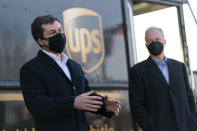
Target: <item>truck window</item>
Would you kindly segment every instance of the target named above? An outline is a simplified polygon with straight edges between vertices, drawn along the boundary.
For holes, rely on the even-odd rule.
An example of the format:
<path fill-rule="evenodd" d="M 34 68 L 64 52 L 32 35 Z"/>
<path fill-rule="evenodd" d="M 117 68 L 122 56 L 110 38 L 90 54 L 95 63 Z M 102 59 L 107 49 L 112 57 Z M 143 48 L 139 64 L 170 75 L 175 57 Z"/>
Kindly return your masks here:
<path fill-rule="evenodd" d="M 143 2 L 145 3 L 139 3 L 135 8 L 134 6 L 134 11 L 136 15 L 134 17 L 134 23 L 136 40 L 137 54 L 137 58 L 138 62 L 139 62 L 146 59 L 149 55 L 149 54 L 145 46 L 145 41 L 144 39 L 145 35 L 145 31 L 148 27 L 153 26 L 159 27 L 163 29 L 166 41 L 165 53 L 166 57 L 172 58 L 183 62 L 183 52 L 181 43 L 180 39 L 179 26 L 178 21 L 177 8 L 175 7 L 171 7 L 163 5 L 156 4 L 150 3 L 152 4 L 147 3 Z M 144 13 L 144 11 L 148 12 L 149 13 Z M 176 56 L 175 54 L 176 51 Z"/>

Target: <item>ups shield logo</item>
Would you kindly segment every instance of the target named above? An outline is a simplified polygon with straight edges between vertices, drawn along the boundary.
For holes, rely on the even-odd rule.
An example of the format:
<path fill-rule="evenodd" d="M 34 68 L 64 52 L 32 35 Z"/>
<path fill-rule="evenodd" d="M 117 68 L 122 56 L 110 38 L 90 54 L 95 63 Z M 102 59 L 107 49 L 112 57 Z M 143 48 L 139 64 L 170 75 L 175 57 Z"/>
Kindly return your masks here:
<path fill-rule="evenodd" d="M 70 8 L 72 9 L 65 10 L 63 13 L 64 27 L 65 33 L 67 37 L 66 51 L 69 57 L 75 60 L 79 63 L 81 64 L 83 71 L 87 73 L 91 73 L 103 63 L 104 55 L 104 46 L 101 16 L 97 13 L 91 10 L 83 8 Z"/>

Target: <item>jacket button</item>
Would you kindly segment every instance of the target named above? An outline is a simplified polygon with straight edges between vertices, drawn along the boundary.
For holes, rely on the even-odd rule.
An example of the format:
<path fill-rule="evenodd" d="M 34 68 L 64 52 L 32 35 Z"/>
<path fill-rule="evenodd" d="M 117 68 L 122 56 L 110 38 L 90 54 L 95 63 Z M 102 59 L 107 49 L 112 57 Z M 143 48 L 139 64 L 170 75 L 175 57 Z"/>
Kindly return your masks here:
<path fill-rule="evenodd" d="M 74 91 L 76 87 L 74 85 L 73 87 Z"/>

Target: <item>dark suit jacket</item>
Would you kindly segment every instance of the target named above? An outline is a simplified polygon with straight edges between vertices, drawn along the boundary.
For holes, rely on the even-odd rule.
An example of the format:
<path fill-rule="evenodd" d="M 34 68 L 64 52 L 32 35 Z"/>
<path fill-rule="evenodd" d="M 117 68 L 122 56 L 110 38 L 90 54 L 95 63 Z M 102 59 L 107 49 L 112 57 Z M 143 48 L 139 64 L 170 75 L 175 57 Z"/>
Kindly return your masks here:
<path fill-rule="evenodd" d="M 84 74 L 79 64 L 70 59 L 66 62 L 71 75 L 72 81 L 70 81 L 63 71 L 54 60 L 47 55 L 41 51 L 39 51 L 38 56 L 28 62 L 21 68 L 20 77 L 20 82 L 22 91 L 27 109 L 31 112 L 35 119 L 35 125 L 36 131 L 88 131 L 88 124 L 85 116 L 85 112 L 81 110 L 77 110 L 73 108 L 74 101 L 75 97 L 83 93 L 87 92 L 91 90 L 88 85 L 88 83 L 84 76 Z M 103 105 L 101 109 L 95 113 L 101 114 L 105 116 L 110 117 L 114 114 L 105 110 L 105 105 Z"/>
<path fill-rule="evenodd" d="M 129 74 L 129 80 L 130 82 L 129 95 L 131 112 L 134 118 L 138 122 L 139 126 L 143 128 L 143 131 L 196 131 L 197 127 L 197 115 L 194 98 L 192 91 L 189 84 L 187 72 L 184 64 L 180 62 L 171 59 L 167 59 L 167 62 L 169 74 L 170 84 L 166 82 L 165 78 L 160 70 L 154 62 L 150 56 L 148 59 L 142 62 L 137 64 L 131 68 L 130 67 Z"/>

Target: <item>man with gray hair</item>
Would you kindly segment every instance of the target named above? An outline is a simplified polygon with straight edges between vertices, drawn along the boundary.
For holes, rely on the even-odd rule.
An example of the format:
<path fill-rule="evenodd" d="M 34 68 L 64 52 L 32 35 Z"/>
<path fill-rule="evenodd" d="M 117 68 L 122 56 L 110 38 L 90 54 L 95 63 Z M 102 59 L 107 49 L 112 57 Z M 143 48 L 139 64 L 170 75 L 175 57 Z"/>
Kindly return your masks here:
<path fill-rule="evenodd" d="M 146 47 L 149 51 L 150 55 L 147 60 L 141 62 L 135 65 L 129 69 L 129 95 L 131 112 L 134 118 L 138 123 L 141 128 L 145 131 L 197 131 L 197 114 L 194 97 L 191 89 L 189 84 L 187 72 L 184 63 L 171 59 L 165 57 L 164 50 L 165 45 L 166 47 L 166 41 L 162 29 L 155 27 L 151 27 L 146 30 L 145 35 Z"/>

